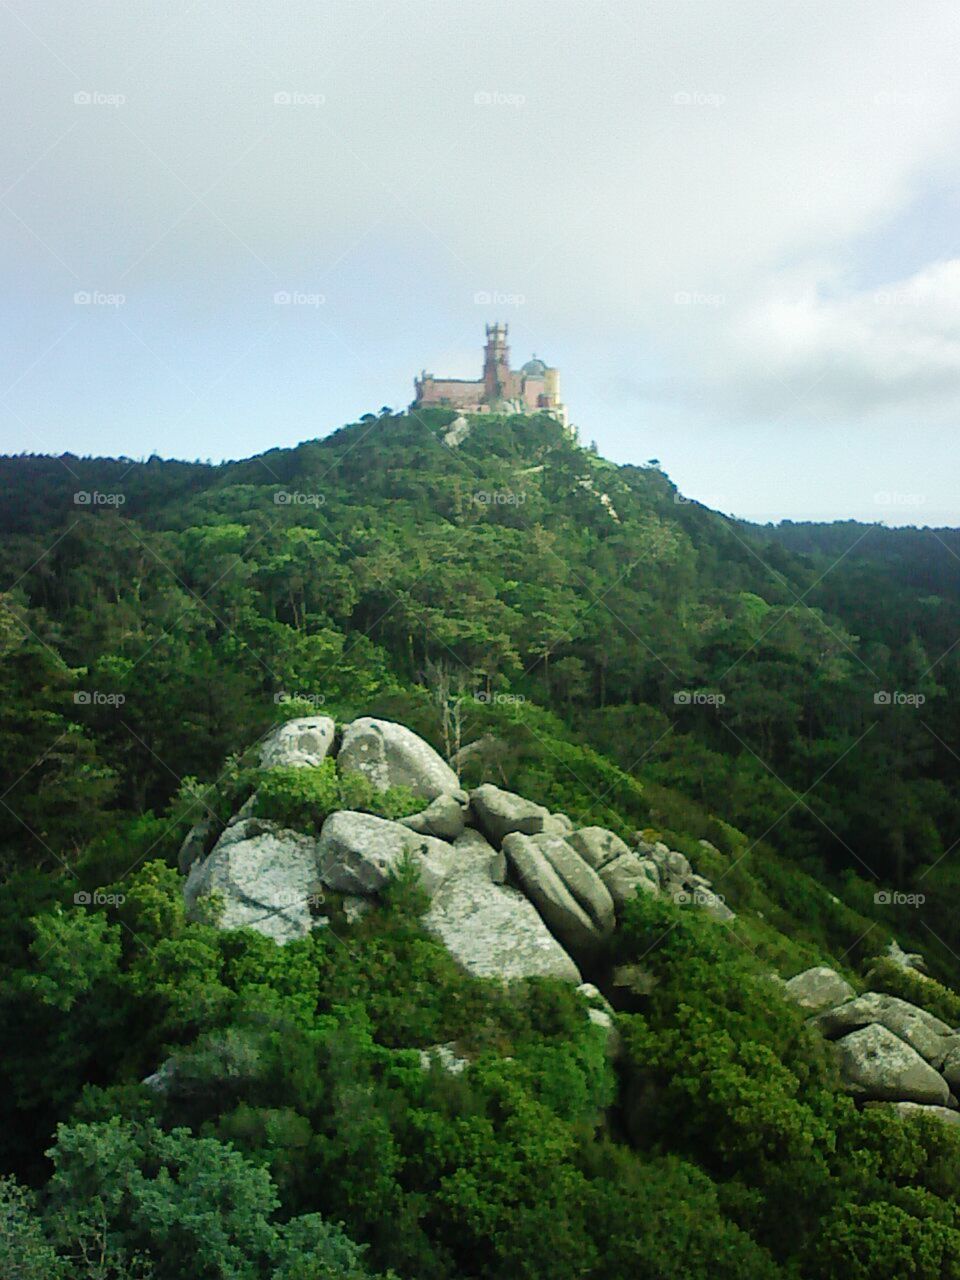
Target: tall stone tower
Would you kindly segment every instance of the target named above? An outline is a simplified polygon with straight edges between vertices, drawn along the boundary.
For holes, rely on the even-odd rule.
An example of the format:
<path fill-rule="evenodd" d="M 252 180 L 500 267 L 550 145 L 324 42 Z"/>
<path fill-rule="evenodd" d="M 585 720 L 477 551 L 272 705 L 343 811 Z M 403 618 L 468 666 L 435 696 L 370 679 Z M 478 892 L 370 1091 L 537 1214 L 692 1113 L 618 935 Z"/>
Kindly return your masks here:
<path fill-rule="evenodd" d="M 486 324 L 486 340 L 483 375 L 485 394 L 490 402 L 494 403 L 509 394 L 510 375 L 509 352 L 507 343 L 508 325 L 497 322 L 492 325 Z"/>

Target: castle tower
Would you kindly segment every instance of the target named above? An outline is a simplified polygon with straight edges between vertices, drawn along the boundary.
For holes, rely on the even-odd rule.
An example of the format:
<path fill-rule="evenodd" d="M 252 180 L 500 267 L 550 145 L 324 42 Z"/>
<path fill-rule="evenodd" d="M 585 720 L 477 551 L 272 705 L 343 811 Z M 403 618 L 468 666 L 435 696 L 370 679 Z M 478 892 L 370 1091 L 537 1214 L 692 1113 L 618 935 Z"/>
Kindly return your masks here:
<path fill-rule="evenodd" d="M 503 397 L 509 384 L 510 378 L 509 351 L 507 343 L 508 325 L 497 322 L 492 325 L 486 325 L 486 340 L 483 376 L 486 399 L 492 404 Z"/>

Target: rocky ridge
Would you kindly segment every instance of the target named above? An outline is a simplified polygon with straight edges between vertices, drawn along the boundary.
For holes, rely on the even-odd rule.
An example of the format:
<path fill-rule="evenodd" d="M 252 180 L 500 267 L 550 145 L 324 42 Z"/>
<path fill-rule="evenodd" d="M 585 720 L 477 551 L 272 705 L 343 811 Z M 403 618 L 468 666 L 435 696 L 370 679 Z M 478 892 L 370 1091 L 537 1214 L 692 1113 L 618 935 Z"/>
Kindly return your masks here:
<path fill-rule="evenodd" d="M 201 915 L 205 899 L 217 895 L 221 928 L 252 927 L 281 944 L 330 924 L 324 906 L 335 899 L 350 920 L 371 908 L 403 863 L 412 863 L 429 901 L 422 924 L 471 975 L 506 980 L 545 976 L 574 984 L 588 997 L 589 1017 L 616 1043 L 614 1012 L 597 989 L 584 981 L 580 966 L 589 966 L 636 893 L 669 896 L 679 904 L 698 907 L 720 922 L 735 920 L 734 913 L 681 852 L 637 838 L 633 848 L 612 831 L 596 826 L 575 827 L 568 817 L 488 782 L 467 793 L 453 770 L 430 745 L 402 725 L 365 716 L 345 726 L 337 752 L 337 729 L 331 717 L 313 716 L 290 721 L 273 731 L 260 747 L 260 767 L 316 768 L 333 755 L 340 774 L 360 773 L 379 790 L 404 786 L 423 799 L 423 810 L 397 821 L 343 808 L 328 814 L 316 836 L 256 816 L 253 795 L 218 834 L 207 818 L 187 834 L 180 856 L 188 914 Z M 817 965 L 781 983 L 784 995 L 808 1014 L 808 1025 L 834 1043 L 843 1084 L 863 1104 L 893 1103 L 902 1114 L 921 1112 L 960 1124 L 960 1031 L 905 1000 L 871 991 L 859 995 L 835 970 Z M 644 974 L 615 971 L 612 985 L 642 994 Z M 894 962 L 921 972 L 922 959 L 891 950 Z"/>

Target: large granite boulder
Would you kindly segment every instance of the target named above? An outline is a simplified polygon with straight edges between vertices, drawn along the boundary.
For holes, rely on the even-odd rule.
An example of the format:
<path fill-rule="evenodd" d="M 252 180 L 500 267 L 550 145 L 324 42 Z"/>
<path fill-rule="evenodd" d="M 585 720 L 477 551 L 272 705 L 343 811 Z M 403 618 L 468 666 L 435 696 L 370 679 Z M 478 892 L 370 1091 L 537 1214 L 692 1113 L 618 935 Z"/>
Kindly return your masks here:
<path fill-rule="evenodd" d="M 852 1093 L 863 1099 L 890 1101 L 909 1101 L 945 1107 L 951 1094 L 946 1081 L 912 1048 L 886 1027 L 872 1023 L 839 1039 L 836 1046 L 841 1075 Z"/>
<path fill-rule="evenodd" d="M 591 826 L 578 829 L 567 838 L 574 850 L 597 872 L 617 858 L 631 852 L 625 842 L 613 832 L 598 826 Z"/>
<path fill-rule="evenodd" d="M 888 1107 L 904 1119 L 919 1118 L 928 1116 L 950 1126 L 960 1126 L 960 1112 L 947 1107 L 935 1105 L 926 1105 L 915 1102 L 903 1101 L 886 1104 L 876 1103 L 867 1105 Z"/>
<path fill-rule="evenodd" d="M 507 980 L 546 976 L 579 985 L 581 977 L 577 966 L 549 931 L 534 906 L 517 889 L 493 883 L 488 876 L 479 870 L 451 875 L 439 887 L 422 922 L 426 930 L 444 944 L 453 957 L 474 976 Z"/>
<path fill-rule="evenodd" d="M 615 909 L 613 899 L 600 877 L 580 856 L 563 837 L 543 833 L 532 837 L 515 836 L 507 839 L 527 839 L 541 851 L 575 899 L 587 914 L 600 934 L 613 930 L 615 923 Z"/>
<path fill-rule="evenodd" d="M 942 1064 L 939 1065 L 939 1069 L 955 1094 L 960 1094 L 960 1036 L 955 1033 L 948 1040 L 948 1046 Z"/>
<path fill-rule="evenodd" d="M 417 864 L 421 885 L 431 895 L 454 867 L 455 854 L 451 845 L 435 838 L 414 833 L 400 823 L 361 812 L 342 810 L 330 815 L 324 823 L 317 847 L 320 879 L 331 889 L 350 895 L 370 896 L 382 891 L 404 860 L 410 858 Z"/>
<path fill-rule="evenodd" d="M 595 923 L 579 903 L 543 852 L 528 836 L 515 832 L 504 837 L 503 848 L 512 874 L 519 886 L 536 908 L 553 934 L 575 955 L 590 954 L 596 947 L 602 935 Z"/>
<path fill-rule="evenodd" d="M 633 900 L 638 891 L 647 894 L 657 895 L 659 891 L 659 880 L 655 864 L 650 859 L 642 859 L 637 855 L 629 851 L 600 867 L 599 876 L 612 897 L 617 912 L 621 911 L 628 902 Z"/>
<path fill-rule="evenodd" d="M 855 996 L 855 989 L 834 970 L 826 966 L 815 966 L 799 973 L 784 983 L 783 988 L 784 994 L 802 1009 L 813 1014 L 839 1005 Z"/>
<path fill-rule="evenodd" d="M 281 943 L 308 934 L 315 923 L 310 909 L 323 898 L 318 876 L 318 848 L 316 839 L 263 820 L 248 818 L 226 829 L 209 855 L 192 866 L 184 890 L 188 917 L 197 918 L 201 913 L 202 900 L 215 893 L 223 906 L 218 922 L 222 928 L 251 928 Z"/>
<path fill-rule="evenodd" d="M 328 716 L 310 716 L 290 720 L 272 731 L 263 742 L 260 749 L 260 767 L 265 768 L 280 766 L 310 767 L 320 765 L 332 750 L 335 736 L 335 722 Z"/>
<path fill-rule="evenodd" d="M 860 1027 L 872 1024 L 883 1026 L 911 1047 L 926 1060 L 939 1068 L 948 1052 L 953 1048 L 952 1031 L 948 1024 L 914 1005 L 897 997 L 875 992 L 869 992 L 816 1015 L 811 1021 L 827 1038 L 834 1039 Z"/>
<path fill-rule="evenodd" d="M 401 820 L 402 824 L 417 833 L 453 841 L 465 830 L 465 817 L 464 806 L 454 795 L 444 794 L 439 796 L 424 810 Z"/>
<path fill-rule="evenodd" d="M 493 784 L 483 784 L 470 793 L 470 811 L 476 825 L 491 843 L 499 847 L 506 836 L 512 833 L 531 835 L 543 832 L 550 816 L 548 809 L 514 793 L 503 790 Z"/>
<path fill-rule="evenodd" d="M 340 774 L 363 773 L 381 792 L 392 786 L 406 786 L 429 802 L 444 794 L 455 795 L 461 793 L 460 783 L 454 771 L 430 745 L 406 727 L 393 722 L 363 716 L 349 724 L 344 731 L 338 762 Z"/>
<path fill-rule="evenodd" d="M 454 865 L 458 874 L 463 865 L 480 870 L 482 874 L 495 883 L 503 884 L 507 877 L 506 857 L 503 851 L 495 849 L 484 837 L 481 833 L 472 828 L 468 828 L 452 842 L 457 858 Z"/>

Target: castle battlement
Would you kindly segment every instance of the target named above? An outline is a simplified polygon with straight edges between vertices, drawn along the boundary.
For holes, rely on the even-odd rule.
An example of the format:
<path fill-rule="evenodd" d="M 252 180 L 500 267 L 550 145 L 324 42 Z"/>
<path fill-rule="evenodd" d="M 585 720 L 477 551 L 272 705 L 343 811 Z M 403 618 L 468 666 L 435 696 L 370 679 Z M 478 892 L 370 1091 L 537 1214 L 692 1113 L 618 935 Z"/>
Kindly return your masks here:
<path fill-rule="evenodd" d="M 504 323 L 487 324 L 482 376 L 475 381 L 450 378 L 438 378 L 425 370 L 415 380 L 415 399 L 412 407 L 444 406 L 470 413 L 496 412 L 511 413 L 547 413 L 567 426 L 566 410 L 560 399 L 559 371 L 534 356 L 518 370 L 511 370 L 508 342 L 508 326 Z"/>

